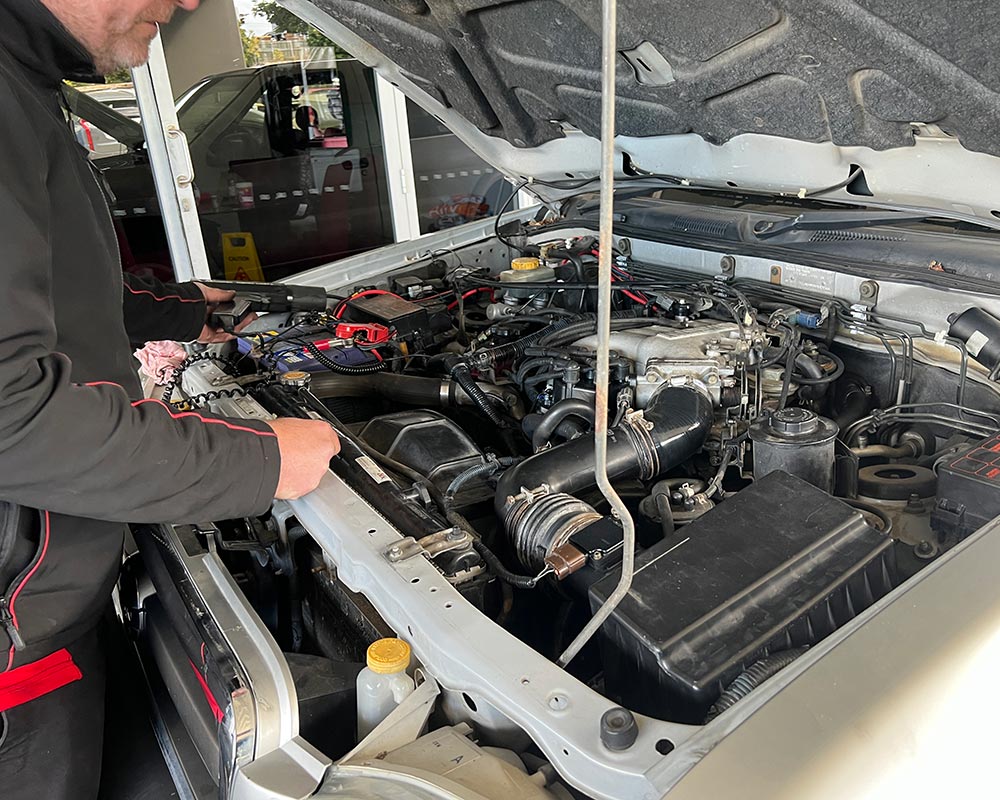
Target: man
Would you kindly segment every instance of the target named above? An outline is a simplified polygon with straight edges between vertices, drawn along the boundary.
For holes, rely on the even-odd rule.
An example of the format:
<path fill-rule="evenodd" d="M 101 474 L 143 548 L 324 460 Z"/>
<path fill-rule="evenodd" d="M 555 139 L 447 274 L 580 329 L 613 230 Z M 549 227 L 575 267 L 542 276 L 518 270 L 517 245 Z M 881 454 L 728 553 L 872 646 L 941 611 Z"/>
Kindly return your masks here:
<path fill-rule="evenodd" d="M 104 699 L 104 667 L 96 631 L 119 568 L 125 522 L 193 521 L 264 513 L 274 497 L 295 498 L 315 488 L 339 447 L 335 433 L 323 422 L 280 419 L 267 424 L 176 413 L 160 402 L 142 399 L 130 357 L 130 340 L 215 338 L 216 332 L 204 329 L 208 307 L 228 296 L 195 284 L 169 286 L 122 277 L 113 225 L 100 187 L 61 110 L 61 82 L 144 62 L 158 23 L 166 22 L 177 7 L 194 10 L 197 0 L 0 0 L 0 283 L 3 300 L 0 329 L 0 798 L 93 798 L 99 783 Z"/>

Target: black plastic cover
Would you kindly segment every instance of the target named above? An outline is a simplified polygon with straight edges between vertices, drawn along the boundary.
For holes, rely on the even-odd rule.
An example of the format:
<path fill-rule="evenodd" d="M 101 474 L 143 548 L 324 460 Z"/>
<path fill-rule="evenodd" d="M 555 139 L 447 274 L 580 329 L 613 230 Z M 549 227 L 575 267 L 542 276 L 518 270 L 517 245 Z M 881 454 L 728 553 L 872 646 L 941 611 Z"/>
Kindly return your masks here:
<path fill-rule="evenodd" d="M 482 452 L 460 427 L 439 413 L 428 410 L 413 410 L 393 413 L 373 418 L 363 428 L 360 435 L 365 442 L 380 452 L 423 474 L 443 492 L 455 477 L 469 468 L 485 463 Z M 456 497 L 456 505 L 460 506 L 492 497 L 492 492 L 483 479 L 467 483 Z"/>
<path fill-rule="evenodd" d="M 372 322 L 394 328 L 399 337 L 405 338 L 426 330 L 428 326 L 428 312 L 422 306 L 404 299 L 387 294 L 357 297 L 347 302 L 349 320 L 357 322 Z"/>
<path fill-rule="evenodd" d="M 755 661 L 773 652 L 814 644 L 861 612 L 893 588 L 895 572 L 891 539 L 868 526 L 858 511 L 802 480 L 776 470 L 636 558 L 636 571 L 630 592 L 602 628 L 602 650 L 607 694 L 625 707 L 655 717 L 697 724 L 729 683 Z M 620 576 L 617 570 L 590 588 L 591 605 L 595 610 L 613 590 Z"/>
<path fill-rule="evenodd" d="M 931 523 L 944 544 L 952 544 L 963 539 L 1000 514 L 1000 435 L 983 441 L 965 453 L 938 467 L 937 503 L 931 518 Z"/>

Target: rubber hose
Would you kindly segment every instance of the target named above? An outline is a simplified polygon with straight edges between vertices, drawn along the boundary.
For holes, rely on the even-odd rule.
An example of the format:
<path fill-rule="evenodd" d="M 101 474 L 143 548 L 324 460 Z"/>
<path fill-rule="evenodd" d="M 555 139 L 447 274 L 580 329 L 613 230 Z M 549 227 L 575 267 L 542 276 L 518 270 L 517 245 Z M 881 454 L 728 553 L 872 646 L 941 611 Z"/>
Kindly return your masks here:
<path fill-rule="evenodd" d="M 444 496 L 446 503 L 450 503 L 452 499 L 465 484 L 481 477 L 487 477 L 502 469 L 513 465 L 522 459 L 515 457 L 504 456 L 506 457 L 495 458 L 485 463 L 471 467 L 456 476 L 448 486 Z"/>
<path fill-rule="evenodd" d="M 480 350 L 467 354 L 464 358 L 465 363 L 479 367 L 484 367 L 515 360 L 523 354 L 526 348 L 548 335 L 556 333 L 561 330 L 570 326 L 577 318 L 573 317 L 554 322 L 539 330 L 524 336 L 514 342 L 488 349 Z"/>
<path fill-rule="evenodd" d="M 473 539 L 473 546 L 476 551 L 500 580 L 516 588 L 529 589 L 536 588 L 538 581 L 537 576 L 533 577 L 513 573 L 505 567 L 499 559 L 485 544 L 481 539 Z"/>
<path fill-rule="evenodd" d="M 614 479 L 650 471 L 656 473 L 642 477 L 655 477 L 684 462 L 700 450 L 714 421 L 714 411 L 710 398 L 698 389 L 686 386 L 664 386 L 655 392 L 643 413 L 643 419 L 649 428 L 643 427 L 642 441 L 637 438 L 627 421 L 611 429 L 608 442 L 607 464 L 609 478 Z M 506 518 L 507 498 L 519 494 L 522 486 L 532 490 L 546 483 L 552 492 L 575 495 L 596 485 L 594 444 L 593 437 L 580 437 L 535 454 L 505 471 L 498 482 L 494 508 L 502 519 Z"/>
<path fill-rule="evenodd" d="M 535 451 L 539 451 L 548 444 L 553 434 L 561 423 L 569 416 L 573 415 L 583 418 L 593 426 L 595 415 L 595 410 L 593 406 L 581 399 L 575 398 L 566 398 L 553 405 L 547 413 L 543 415 L 542 419 L 532 436 L 532 446 Z"/>
<path fill-rule="evenodd" d="M 473 377 L 467 364 L 459 363 L 452 368 L 451 375 L 455 381 L 469 396 L 477 407 L 497 426 L 502 428 L 505 424 L 505 420 L 491 403 L 486 394 L 478 385 Z"/>
<path fill-rule="evenodd" d="M 675 529 L 675 523 L 669 497 L 665 494 L 659 492 L 655 497 L 655 505 L 660 517 L 663 532 L 665 539 L 673 536 Z"/>
<path fill-rule="evenodd" d="M 315 373 L 311 379 L 311 390 L 317 397 L 363 397 L 374 394 L 399 402 L 425 407 L 457 406 L 475 404 L 465 391 L 453 380 L 411 375 L 404 375 L 388 372 L 380 372 L 364 375 L 345 375 L 326 373 Z M 477 382 L 483 392 L 496 398 L 505 404 L 516 419 L 523 415 L 520 395 L 512 388 Z"/>
<path fill-rule="evenodd" d="M 784 409 L 788 401 L 791 385 L 791 380 L 796 354 L 794 350 L 790 349 L 786 359 L 781 391 L 778 404 L 778 409 Z"/>
<path fill-rule="evenodd" d="M 756 662 L 737 677 L 722 694 L 710 709 L 706 717 L 706 723 L 728 709 L 747 696 L 765 681 L 790 664 L 805 652 L 806 648 L 798 648 L 774 654 Z"/>
<path fill-rule="evenodd" d="M 799 368 L 808 378 L 819 380 L 823 379 L 826 374 L 820 365 L 810 357 L 802 352 L 795 356 L 795 367 Z M 813 385 L 804 385 L 800 383 L 798 395 L 803 400 L 817 399 L 823 396 L 829 387 L 829 383 L 821 383 Z M 798 382 L 798 378 L 792 377 Z"/>
<path fill-rule="evenodd" d="M 849 381 L 849 385 L 844 395 L 841 407 L 834 419 L 842 432 L 867 414 L 872 404 L 872 400 L 861 385 L 854 381 Z"/>
<path fill-rule="evenodd" d="M 381 360 L 370 364 L 362 365 L 350 365 L 340 364 L 330 358 L 318 348 L 314 342 L 307 342 L 305 348 L 315 360 L 332 372 L 348 375 L 362 375 L 380 372 L 386 368 L 387 364 Z"/>
<path fill-rule="evenodd" d="M 596 319 L 595 319 L 566 326 L 558 331 L 554 331 L 537 341 L 540 346 L 551 348 L 569 344 L 594 333 L 596 329 Z M 658 324 L 658 319 L 649 317 L 638 317 L 635 312 L 613 312 L 611 322 L 611 331 L 618 331 L 647 327 Z"/>

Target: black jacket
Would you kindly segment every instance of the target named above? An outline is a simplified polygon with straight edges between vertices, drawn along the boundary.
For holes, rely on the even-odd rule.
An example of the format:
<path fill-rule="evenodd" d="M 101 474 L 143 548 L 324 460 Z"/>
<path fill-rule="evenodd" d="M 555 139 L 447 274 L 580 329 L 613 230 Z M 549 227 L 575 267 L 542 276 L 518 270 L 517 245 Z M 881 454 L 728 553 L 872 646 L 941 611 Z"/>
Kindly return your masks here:
<path fill-rule="evenodd" d="M 264 423 L 204 418 L 192 413 L 178 414 L 157 401 L 142 400 L 131 356 L 130 340 L 195 338 L 206 313 L 196 288 L 123 279 L 115 234 L 104 196 L 82 148 L 74 141 L 62 111 L 60 80 L 92 72 L 89 56 L 38 0 L 0 0 L 0 281 L 4 306 L 0 315 L 0 671 L 40 657 L 78 635 L 105 607 L 120 563 L 124 522 L 200 521 L 261 513 L 268 508 L 278 482 L 279 458 L 276 438 Z"/>

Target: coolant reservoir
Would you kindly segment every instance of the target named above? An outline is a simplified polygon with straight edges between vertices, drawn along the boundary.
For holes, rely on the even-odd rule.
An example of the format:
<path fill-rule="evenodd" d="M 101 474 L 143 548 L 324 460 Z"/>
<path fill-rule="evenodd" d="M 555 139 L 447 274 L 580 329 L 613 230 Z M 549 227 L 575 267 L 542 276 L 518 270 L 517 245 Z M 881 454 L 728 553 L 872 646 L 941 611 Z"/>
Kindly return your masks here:
<path fill-rule="evenodd" d="M 530 257 L 520 257 L 512 260 L 510 269 L 501 272 L 499 276 L 500 283 L 511 284 L 527 282 L 550 282 L 555 280 L 555 271 L 550 267 L 541 265 L 538 258 Z M 544 296 L 547 300 L 549 292 L 545 290 L 539 290 L 535 288 L 518 288 L 505 286 L 504 301 L 512 300 L 517 304 L 534 297 Z"/>
<path fill-rule="evenodd" d="M 372 643 L 367 650 L 367 666 L 357 676 L 357 716 L 358 742 L 366 737 L 400 703 L 415 689 L 414 679 L 405 672 L 410 664 L 411 652 L 408 643 L 396 638 L 383 638 Z"/>

